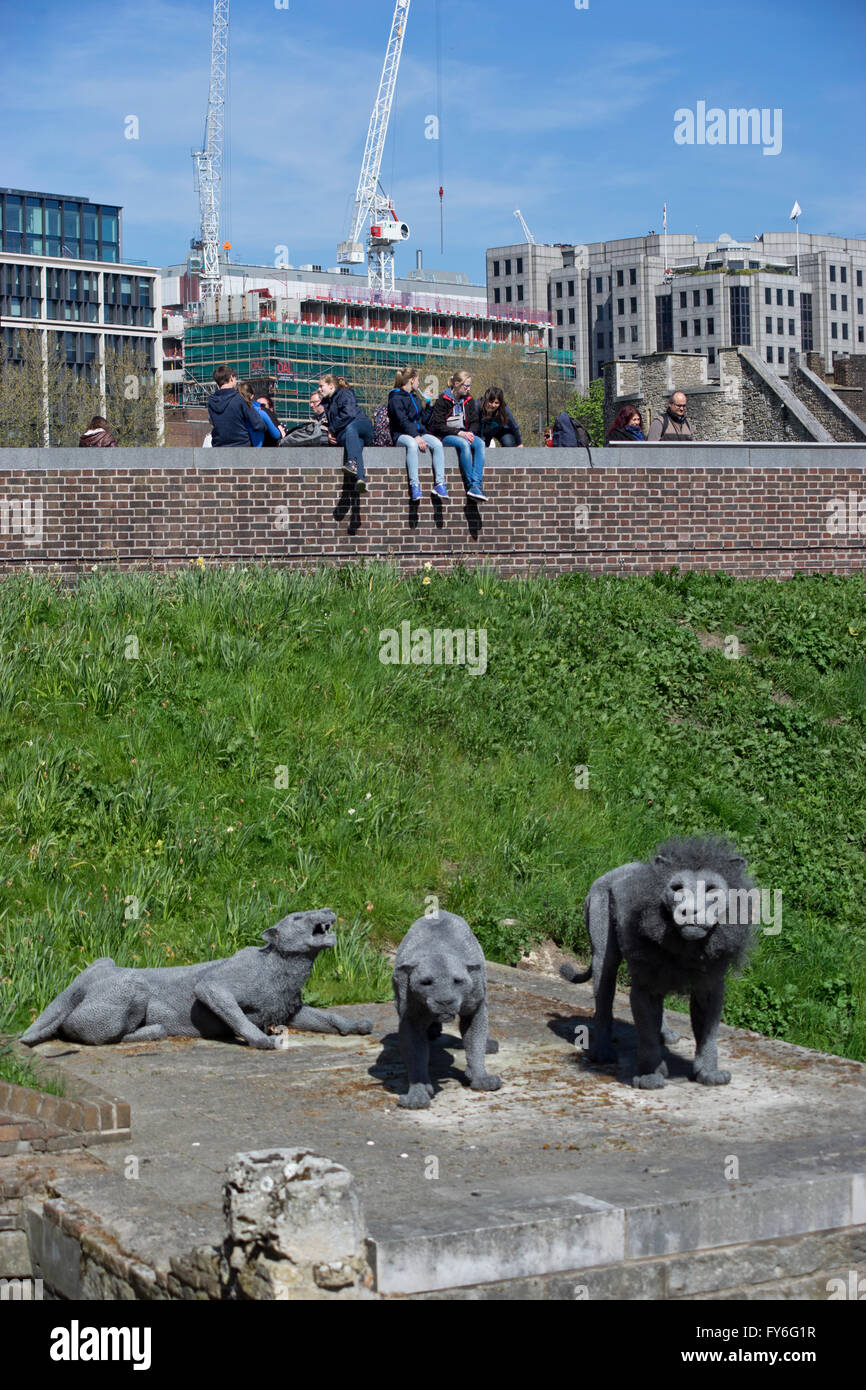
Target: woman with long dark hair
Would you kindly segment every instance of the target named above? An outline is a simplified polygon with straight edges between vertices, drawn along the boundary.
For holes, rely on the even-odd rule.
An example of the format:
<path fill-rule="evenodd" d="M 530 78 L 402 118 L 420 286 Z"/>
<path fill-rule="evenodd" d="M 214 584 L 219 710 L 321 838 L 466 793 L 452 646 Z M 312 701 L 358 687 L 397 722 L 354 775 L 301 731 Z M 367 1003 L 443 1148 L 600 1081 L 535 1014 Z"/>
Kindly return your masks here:
<path fill-rule="evenodd" d="M 368 485 L 363 463 L 363 447 L 373 445 L 373 422 L 361 409 L 353 392 L 344 378 L 328 373 L 319 379 L 318 392 L 325 411 L 331 441 L 345 448 L 346 457 L 342 466 L 344 473 L 355 480 L 357 492 L 366 492 Z"/>
<path fill-rule="evenodd" d="M 606 442 L 645 442 L 643 427 L 642 416 L 635 406 L 624 406 L 618 413 L 606 435 Z"/>
<path fill-rule="evenodd" d="M 523 447 L 520 431 L 512 413 L 506 404 L 504 394 L 499 387 L 488 387 L 479 403 L 480 431 L 486 446 L 496 445 L 500 447 Z"/>

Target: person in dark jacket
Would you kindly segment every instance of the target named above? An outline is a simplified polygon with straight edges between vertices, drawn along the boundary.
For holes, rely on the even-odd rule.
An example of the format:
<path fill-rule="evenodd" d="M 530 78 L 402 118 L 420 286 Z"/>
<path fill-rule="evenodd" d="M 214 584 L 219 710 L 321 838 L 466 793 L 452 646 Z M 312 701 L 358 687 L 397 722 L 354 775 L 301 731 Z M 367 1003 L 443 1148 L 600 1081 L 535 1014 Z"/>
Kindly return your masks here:
<path fill-rule="evenodd" d="M 470 394 L 471 376 L 464 370 L 459 370 L 450 379 L 450 389 L 445 390 L 432 405 L 427 424 L 428 431 L 441 440 L 444 446 L 456 448 L 468 497 L 484 501 L 488 501 L 482 486 L 485 446 L 480 431 L 480 421 L 477 403 Z"/>
<path fill-rule="evenodd" d="M 344 447 L 346 456 L 342 466 L 345 473 L 356 480 L 356 487 L 359 492 L 365 492 L 368 487 L 368 481 L 364 470 L 363 447 L 371 445 L 373 440 L 373 423 L 359 406 L 353 392 L 344 378 L 326 374 L 319 379 L 318 393 L 325 411 L 331 442 Z"/>
<path fill-rule="evenodd" d="M 218 389 L 208 398 L 208 411 L 212 429 L 212 447 L 250 447 L 251 431 L 256 432 L 261 436 L 264 431 L 262 419 L 243 398 L 237 389 L 237 378 L 233 370 L 225 363 L 214 369 L 213 379 Z"/>
<path fill-rule="evenodd" d="M 496 387 L 490 387 L 485 392 L 479 404 L 480 432 L 486 446 L 496 445 L 500 447 L 523 447 L 521 434 L 513 415 L 507 405 L 502 390 Z"/>
<path fill-rule="evenodd" d="M 647 438 L 648 442 L 660 441 L 666 443 L 695 442 L 696 436 L 693 428 L 686 415 L 687 398 L 684 392 L 676 391 L 671 397 L 667 409 L 652 420 Z"/>
<path fill-rule="evenodd" d="M 279 444 L 281 436 L 279 429 L 271 421 L 255 400 L 252 386 L 250 382 L 244 382 L 238 388 L 241 395 L 257 417 L 259 424 L 255 431 L 249 427 L 249 440 L 252 447 L 259 448 L 263 446 L 265 438 L 272 437 L 275 443 Z"/>
<path fill-rule="evenodd" d="M 606 442 L 645 442 L 641 413 L 633 406 L 624 406 L 618 413 L 606 435 Z"/>
<path fill-rule="evenodd" d="M 277 431 L 277 436 L 266 430 L 263 442 L 264 447 L 278 447 L 283 437 L 285 437 L 285 431 L 279 422 L 274 409 L 273 399 L 268 394 L 262 394 L 255 398 L 254 404 L 265 414 Z"/>
<path fill-rule="evenodd" d="M 111 430 L 105 417 L 93 416 L 87 429 L 80 437 L 78 447 L 118 447 L 117 441 Z"/>
<path fill-rule="evenodd" d="M 407 448 L 406 460 L 411 502 L 420 501 L 422 493 L 419 476 L 419 452 L 431 457 L 434 477 L 431 495 L 434 499 L 448 500 L 449 495 L 445 483 L 443 443 L 436 436 L 425 432 L 426 404 L 420 393 L 417 367 L 406 366 L 397 371 L 394 389 L 390 392 L 388 400 L 388 417 L 392 443 Z"/>

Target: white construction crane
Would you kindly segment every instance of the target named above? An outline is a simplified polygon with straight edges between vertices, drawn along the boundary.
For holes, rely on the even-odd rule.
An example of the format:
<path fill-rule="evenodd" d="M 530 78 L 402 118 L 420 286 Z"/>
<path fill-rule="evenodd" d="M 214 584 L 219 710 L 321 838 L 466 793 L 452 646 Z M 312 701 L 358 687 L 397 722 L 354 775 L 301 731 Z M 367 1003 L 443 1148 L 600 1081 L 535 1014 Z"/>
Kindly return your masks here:
<path fill-rule="evenodd" d="M 229 0 L 214 0 L 213 7 L 210 83 L 203 149 L 191 152 L 195 163 L 196 187 L 199 194 L 201 219 L 201 251 L 202 265 L 200 281 L 202 299 L 206 302 L 217 298 L 221 287 L 219 233 L 220 202 L 224 133 L 224 110 L 228 44 Z"/>
<path fill-rule="evenodd" d="M 518 219 L 527 242 L 531 245 L 537 245 L 536 240 L 532 234 L 520 210 L 516 209 L 513 215 Z"/>
<path fill-rule="evenodd" d="M 409 226 L 397 219 L 390 200 L 381 187 L 379 180 L 384 149 L 411 0 L 396 0 L 389 39 L 377 95 L 371 116 L 348 236 L 338 245 L 337 258 L 339 265 L 358 265 L 364 262 L 364 248 L 360 238 L 365 224 L 370 222 L 367 247 L 368 283 L 372 289 L 394 292 L 394 245 L 409 238 Z"/>

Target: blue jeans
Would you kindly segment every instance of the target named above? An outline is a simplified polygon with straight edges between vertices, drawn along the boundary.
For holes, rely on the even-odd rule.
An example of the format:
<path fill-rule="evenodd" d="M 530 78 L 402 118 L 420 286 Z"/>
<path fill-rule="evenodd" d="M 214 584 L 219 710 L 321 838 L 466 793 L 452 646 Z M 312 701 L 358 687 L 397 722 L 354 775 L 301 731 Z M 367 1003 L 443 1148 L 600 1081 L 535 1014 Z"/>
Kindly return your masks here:
<path fill-rule="evenodd" d="M 482 482 L 485 448 L 484 443 L 480 436 L 476 435 L 472 444 L 458 436 L 449 435 L 443 438 L 442 442 L 444 446 L 457 448 L 459 463 L 467 490 L 481 490 Z"/>
<path fill-rule="evenodd" d="M 373 439 L 373 428 L 372 423 L 366 415 L 362 415 L 349 424 L 344 433 L 342 442 L 346 451 L 347 461 L 357 465 L 357 478 L 362 479 L 366 478 L 363 461 L 363 445 L 372 445 Z"/>
<path fill-rule="evenodd" d="M 420 486 L 419 475 L 419 438 L 403 434 L 397 437 L 397 444 L 406 447 L 407 453 L 406 463 L 409 482 L 411 486 Z M 432 464 L 435 484 L 443 484 L 445 476 L 443 444 L 438 438 L 429 434 L 424 434 L 419 437 L 427 444 L 427 455 L 432 457 Z"/>

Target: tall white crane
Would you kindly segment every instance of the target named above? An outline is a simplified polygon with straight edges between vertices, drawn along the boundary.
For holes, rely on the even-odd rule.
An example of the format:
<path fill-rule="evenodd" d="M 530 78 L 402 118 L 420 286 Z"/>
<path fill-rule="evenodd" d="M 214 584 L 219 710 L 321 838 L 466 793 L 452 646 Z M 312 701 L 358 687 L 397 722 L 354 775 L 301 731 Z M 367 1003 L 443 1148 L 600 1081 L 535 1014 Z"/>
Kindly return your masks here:
<path fill-rule="evenodd" d="M 516 209 L 513 214 L 519 221 L 525 238 L 528 244 L 533 245 L 537 245 L 536 240 L 532 234 L 520 210 Z"/>
<path fill-rule="evenodd" d="M 219 294 L 221 283 L 219 255 L 219 222 L 224 133 L 224 111 L 228 44 L 229 0 L 214 0 L 213 7 L 211 60 L 209 94 L 203 149 L 192 153 L 195 165 L 196 185 L 200 200 L 202 268 L 200 281 L 202 300 L 212 302 Z"/>
<path fill-rule="evenodd" d="M 367 248 L 368 283 L 372 289 L 394 292 L 394 245 L 409 238 L 409 227 L 398 220 L 388 197 L 379 183 L 382 160 L 411 0 L 396 0 L 389 39 L 377 95 L 371 115 L 352 217 L 347 238 L 338 244 L 337 259 L 339 265 L 358 265 L 364 262 L 364 248 L 360 238 L 364 224 L 370 222 Z"/>

